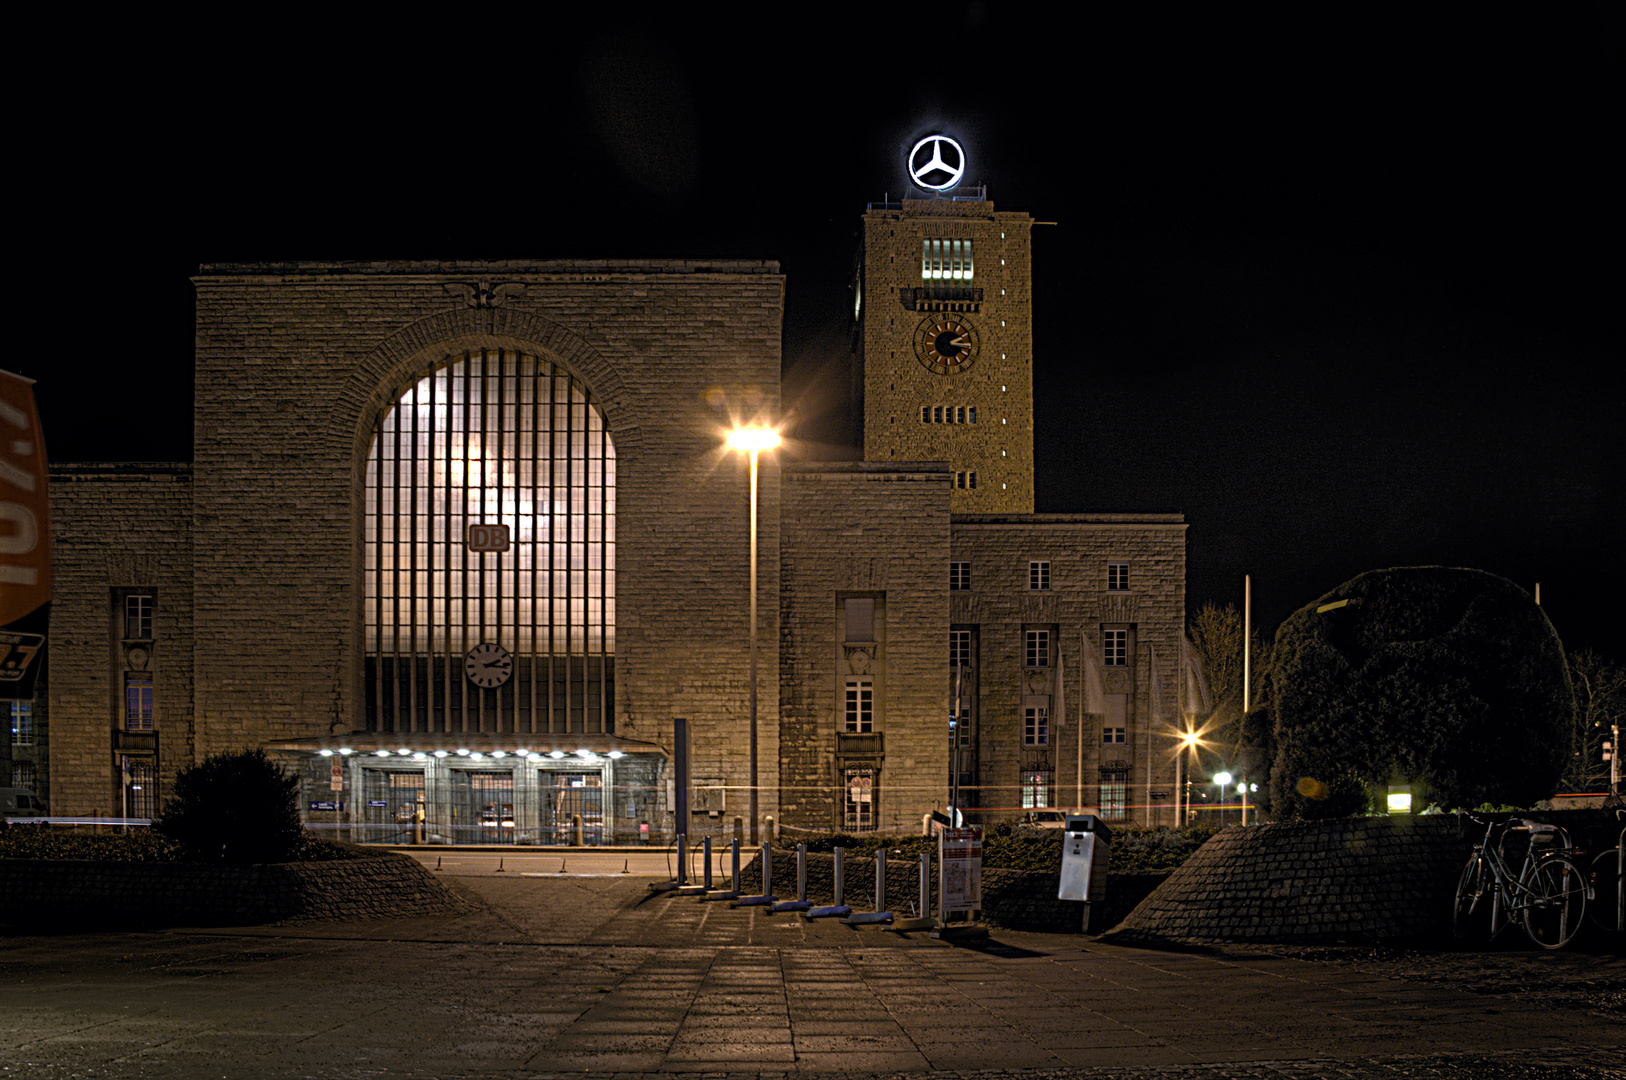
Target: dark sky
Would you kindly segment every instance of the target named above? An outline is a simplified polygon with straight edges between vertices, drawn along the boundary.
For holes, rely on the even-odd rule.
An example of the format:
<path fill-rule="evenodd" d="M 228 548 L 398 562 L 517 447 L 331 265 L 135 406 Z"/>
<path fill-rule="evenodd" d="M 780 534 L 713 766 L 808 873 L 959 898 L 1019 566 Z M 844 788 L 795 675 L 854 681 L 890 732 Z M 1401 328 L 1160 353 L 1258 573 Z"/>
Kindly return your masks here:
<path fill-rule="evenodd" d="M 457 20 L 378 31 L 222 23 L 183 47 L 108 39 L 74 60 L 37 59 L 72 96 L 41 93 L 21 127 L 34 153 L 24 222 L 47 275 L 12 295 L 20 315 L 43 303 L 52 332 L 3 363 L 36 378 L 52 461 L 189 458 L 192 275 L 200 261 L 361 258 L 737 257 L 779 259 L 788 277 L 785 393 L 805 439 L 838 446 L 853 430 L 846 393 L 848 276 L 864 203 L 903 192 L 903 153 L 915 136 L 943 129 L 968 144 L 971 175 L 999 206 L 1039 217 L 1035 246 L 1039 511 L 1183 511 L 1189 522 L 1189 604 L 1237 602 L 1248 572 L 1263 626 L 1363 570 L 1428 562 L 1480 567 L 1541 590 L 1565 644 L 1626 656 L 1621 619 L 1621 319 L 1621 28 L 1604 5 L 1534 5 L 1519 9 L 1320 6 L 1250 14 L 1160 5 L 1141 14 L 1080 12 L 1066 29 L 1035 7 L 960 3 L 751 16 L 753 22 L 648 20 L 632 7 L 595 26 L 483 9 Z"/>

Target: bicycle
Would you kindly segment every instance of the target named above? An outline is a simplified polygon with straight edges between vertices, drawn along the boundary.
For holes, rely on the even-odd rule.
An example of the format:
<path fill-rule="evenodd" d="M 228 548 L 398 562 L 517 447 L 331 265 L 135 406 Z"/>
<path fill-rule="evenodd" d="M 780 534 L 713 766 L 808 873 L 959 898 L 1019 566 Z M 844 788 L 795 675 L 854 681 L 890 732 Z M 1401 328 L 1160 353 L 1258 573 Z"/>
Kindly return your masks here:
<path fill-rule="evenodd" d="M 1575 936 L 1582 923 L 1590 892 L 1588 877 L 1567 852 L 1573 849 L 1567 832 L 1560 827 L 1524 819 L 1512 819 L 1499 823 L 1469 814 L 1464 815 L 1487 829 L 1464 869 L 1456 891 L 1453 915 L 1453 934 L 1459 939 L 1468 937 L 1482 904 L 1488 900 L 1490 937 L 1494 939 L 1517 918 L 1534 945 L 1549 950 L 1561 948 Z M 1505 848 L 1507 837 L 1514 832 L 1528 833 L 1529 841 L 1518 874 L 1513 873 Z"/>
<path fill-rule="evenodd" d="M 1590 883 L 1593 896 L 1597 902 L 1588 906 L 1587 915 L 1594 923 L 1604 930 L 1618 932 L 1626 927 L 1626 875 L 1621 874 L 1626 862 L 1626 828 L 1622 828 L 1616 848 L 1603 851 L 1592 861 Z M 1626 810 L 1616 809 L 1617 817 L 1626 818 Z"/>

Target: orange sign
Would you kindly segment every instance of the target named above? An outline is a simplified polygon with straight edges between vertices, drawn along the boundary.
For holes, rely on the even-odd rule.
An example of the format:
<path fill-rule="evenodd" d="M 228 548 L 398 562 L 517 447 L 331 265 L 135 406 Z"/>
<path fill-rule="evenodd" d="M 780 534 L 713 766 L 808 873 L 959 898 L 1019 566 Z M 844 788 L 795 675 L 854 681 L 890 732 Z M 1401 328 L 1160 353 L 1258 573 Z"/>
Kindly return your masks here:
<path fill-rule="evenodd" d="M 32 393 L 33 380 L 0 369 L 0 699 L 31 699 L 46 639 L 51 587 L 50 524 L 47 470 L 43 437 Z"/>

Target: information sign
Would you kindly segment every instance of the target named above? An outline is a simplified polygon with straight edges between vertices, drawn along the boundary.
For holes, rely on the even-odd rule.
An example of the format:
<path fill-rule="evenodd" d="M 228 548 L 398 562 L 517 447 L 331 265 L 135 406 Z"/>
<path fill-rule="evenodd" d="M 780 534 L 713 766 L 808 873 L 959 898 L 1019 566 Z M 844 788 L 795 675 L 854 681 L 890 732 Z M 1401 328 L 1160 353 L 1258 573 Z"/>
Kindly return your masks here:
<path fill-rule="evenodd" d="M 343 767 L 339 759 L 335 759 L 331 765 L 330 778 L 330 790 L 337 792 L 342 791 L 343 787 Z"/>
<path fill-rule="evenodd" d="M 342 801 L 329 800 L 311 800 L 308 808 L 312 811 L 328 811 L 343 810 L 343 805 Z"/>
<path fill-rule="evenodd" d="M 960 913 L 970 916 L 981 909 L 981 865 L 983 832 L 981 828 L 944 828 L 938 834 L 941 916 L 946 921 L 951 914 Z"/>
<path fill-rule="evenodd" d="M 372 800 L 368 800 L 366 805 L 370 808 L 387 808 L 388 804 L 387 800 L 379 799 Z"/>

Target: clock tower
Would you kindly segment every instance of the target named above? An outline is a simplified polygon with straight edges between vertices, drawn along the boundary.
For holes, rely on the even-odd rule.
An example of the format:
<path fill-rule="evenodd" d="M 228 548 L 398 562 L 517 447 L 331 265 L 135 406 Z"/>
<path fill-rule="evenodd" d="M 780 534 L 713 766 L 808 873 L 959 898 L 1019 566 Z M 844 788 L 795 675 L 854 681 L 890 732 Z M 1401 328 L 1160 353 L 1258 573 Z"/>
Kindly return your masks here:
<path fill-rule="evenodd" d="M 1031 215 L 997 211 L 980 188 L 971 194 L 870 205 L 865 214 L 855 286 L 855 316 L 863 408 L 863 447 L 866 461 L 949 461 L 954 475 L 951 509 L 954 513 L 1033 513 L 1034 505 L 1031 280 Z"/>

